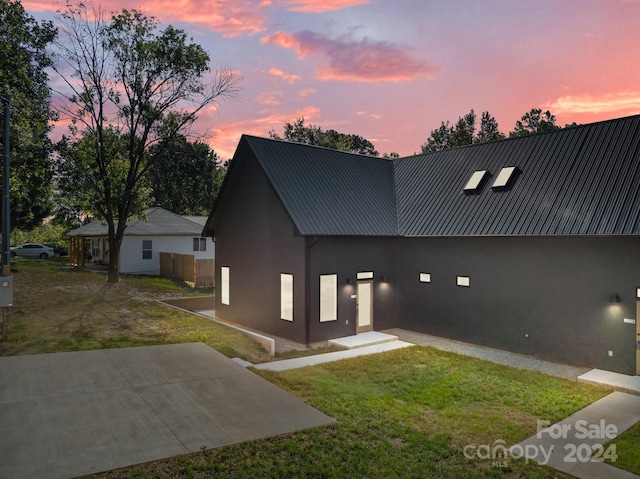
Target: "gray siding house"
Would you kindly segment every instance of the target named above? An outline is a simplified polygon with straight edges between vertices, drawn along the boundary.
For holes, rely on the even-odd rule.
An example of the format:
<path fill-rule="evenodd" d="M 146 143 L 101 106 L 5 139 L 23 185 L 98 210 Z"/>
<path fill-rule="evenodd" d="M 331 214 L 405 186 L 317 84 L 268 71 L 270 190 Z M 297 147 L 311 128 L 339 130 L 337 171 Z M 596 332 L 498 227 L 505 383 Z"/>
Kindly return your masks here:
<path fill-rule="evenodd" d="M 562 362 L 630 374 L 640 373 L 640 329 L 636 323 L 640 298 L 640 115 L 540 134 L 397 159 L 374 158 L 288 142 L 243 136 L 202 235 L 216 237 L 216 313 L 217 317 L 307 344 L 366 331 L 398 327 Z"/>

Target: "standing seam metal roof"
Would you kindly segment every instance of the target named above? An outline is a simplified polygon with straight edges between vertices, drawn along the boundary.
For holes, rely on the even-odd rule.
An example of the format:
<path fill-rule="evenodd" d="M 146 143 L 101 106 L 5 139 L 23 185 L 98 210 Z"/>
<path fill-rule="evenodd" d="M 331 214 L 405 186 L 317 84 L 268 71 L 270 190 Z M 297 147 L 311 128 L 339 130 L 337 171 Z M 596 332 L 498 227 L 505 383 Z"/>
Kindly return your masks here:
<path fill-rule="evenodd" d="M 289 142 L 245 136 L 240 140 L 250 147 L 301 235 L 398 236 L 640 235 L 640 115 L 543 133 L 392 160 L 365 156 Z M 464 186 L 475 170 L 489 170 L 490 176 L 473 195 L 463 192 Z M 518 167 L 507 189 L 493 190 L 491 186 L 502 167 Z"/>
<path fill-rule="evenodd" d="M 248 143 L 301 234 L 306 235 L 362 235 L 385 236 L 397 234 L 393 177 L 393 162 L 389 160 L 294 143 L 244 136 L 244 140 Z"/>

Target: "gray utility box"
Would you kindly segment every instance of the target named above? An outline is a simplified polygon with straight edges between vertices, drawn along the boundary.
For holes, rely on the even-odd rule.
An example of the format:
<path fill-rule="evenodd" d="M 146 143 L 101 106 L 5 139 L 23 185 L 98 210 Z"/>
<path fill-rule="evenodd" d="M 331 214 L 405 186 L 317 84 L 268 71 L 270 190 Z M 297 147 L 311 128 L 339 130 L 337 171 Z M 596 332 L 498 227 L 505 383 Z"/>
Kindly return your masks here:
<path fill-rule="evenodd" d="M 7 307 L 13 305 L 13 276 L 0 276 L 0 307 Z"/>

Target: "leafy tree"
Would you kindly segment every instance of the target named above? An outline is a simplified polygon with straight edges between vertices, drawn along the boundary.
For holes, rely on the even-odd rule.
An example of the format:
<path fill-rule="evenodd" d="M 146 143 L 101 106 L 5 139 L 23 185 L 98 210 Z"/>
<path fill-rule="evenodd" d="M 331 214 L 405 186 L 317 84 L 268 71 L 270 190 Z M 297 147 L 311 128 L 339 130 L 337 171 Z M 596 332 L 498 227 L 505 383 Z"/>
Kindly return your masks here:
<path fill-rule="evenodd" d="M 371 156 L 378 156 L 379 154 L 375 149 L 374 145 L 368 140 L 358 135 L 352 134 L 344 134 L 332 129 L 324 131 L 319 127 L 314 125 L 305 126 L 304 122 L 304 118 L 298 118 L 293 124 L 288 122 L 284 123 L 284 133 L 282 137 L 278 135 L 274 130 L 270 131 L 270 138 L 293 142 L 319 146 L 328 148 Z"/>
<path fill-rule="evenodd" d="M 561 129 L 562 128 L 555 124 L 556 120 L 555 116 L 551 114 L 548 110 L 543 113 L 541 109 L 533 108 L 529 112 L 524 114 L 516 123 L 513 131 L 509 133 L 509 137 L 515 137 Z"/>
<path fill-rule="evenodd" d="M 140 213 L 149 200 L 147 175 L 152 165 L 149 149 L 152 144 L 166 145 L 168 140 L 189 129 L 202 109 L 223 97 L 236 94 L 239 79 L 228 69 L 211 74 L 209 67 L 210 56 L 201 46 L 192 42 L 183 31 L 169 26 L 160 31 L 157 20 L 135 10 L 124 10 L 108 18 L 98 6 L 90 8 L 81 3 L 74 5 L 67 3 L 66 9 L 58 13 L 62 37 L 57 44 L 57 60 L 54 69 L 64 81 L 70 93 L 62 110 L 73 122 L 72 135 L 83 135 L 81 140 L 74 138 L 70 154 L 64 155 L 64 161 L 77 163 L 63 167 L 66 171 L 79 172 L 84 168 L 87 179 L 76 178 L 78 190 L 73 193 L 89 213 L 106 222 L 110 246 L 108 282 L 119 282 L 119 254 L 127 218 Z"/>
<path fill-rule="evenodd" d="M 487 112 L 483 112 L 478 133 L 476 135 L 476 128 L 477 118 L 473 108 L 469 113 L 459 118 L 454 126 L 450 126 L 449 122 L 442 122 L 439 128 L 431 131 L 431 134 L 426 143 L 421 146 L 421 152 L 425 153 L 444 150 L 452 148 L 501 139 L 506 136 L 499 131 L 497 122 L 494 117 Z"/>
<path fill-rule="evenodd" d="M 46 46 L 56 38 L 56 30 L 52 22 L 38 22 L 26 13 L 19 1 L 0 0 L 0 96 L 10 98 L 11 106 L 10 139 L 11 145 L 11 176 L 10 181 L 11 193 L 11 225 L 18 228 L 31 229 L 40 223 L 51 211 L 51 194 L 52 170 L 49 158 L 52 145 L 47 135 L 50 130 L 49 121 L 55 117 L 50 108 L 51 93 L 46 69 L 51 63 L 46 51 Z M 4 114 L 0 114 L 0 137 L 4 131 Z"/>
<path fill-rule="evenodd" d="M 150 148 L 152 166 L 149 171 L 149 183 L 151 194 L 155 204 L 178 214 L 189 215 L 204 215 L 208 214 L 215 200 L 225 174 L 226 170 L 218 165 L 218 156 L 207 144 L 198 141 L 190 143 L 183 135 L 178 135 L 173 138 L 163 140 L 160 144 L 154 145 Z"/>

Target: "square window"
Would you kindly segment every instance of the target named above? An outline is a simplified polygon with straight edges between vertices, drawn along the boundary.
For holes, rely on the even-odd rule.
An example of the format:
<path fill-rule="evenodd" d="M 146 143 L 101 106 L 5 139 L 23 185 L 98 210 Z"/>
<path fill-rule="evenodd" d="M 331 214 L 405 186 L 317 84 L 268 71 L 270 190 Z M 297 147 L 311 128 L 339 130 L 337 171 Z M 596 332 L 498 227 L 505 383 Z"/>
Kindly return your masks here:
<path fill-rule="evenodd" d="M 431 277 L 430 273 L 420 273 L 419 278 L 420 282 L 426 283 L 430 283 L 431 281 Z"/>
<path fill-rule="evenodd" d="M 193 251 L 206 251 L 206 238 L 193 238 Z"/>
<path fill-rule="evenodd" d="M 467 276 L 457 276 L 457 285 L 460 286 L 465 287 L 469 287 L 470 285 L 470 278 Z"/>

